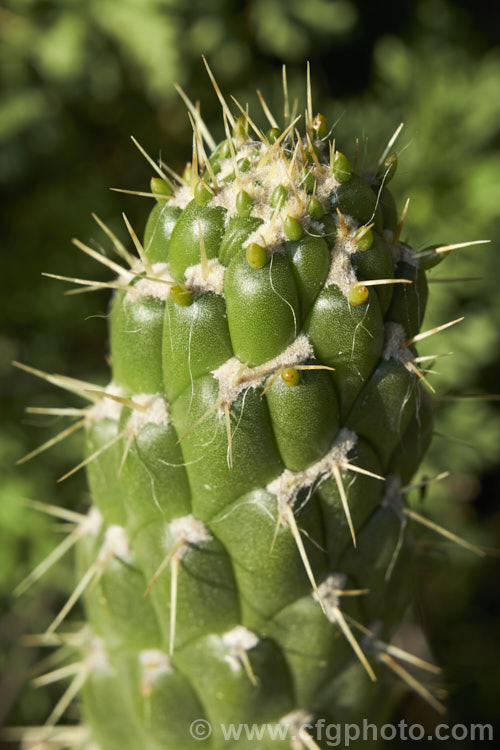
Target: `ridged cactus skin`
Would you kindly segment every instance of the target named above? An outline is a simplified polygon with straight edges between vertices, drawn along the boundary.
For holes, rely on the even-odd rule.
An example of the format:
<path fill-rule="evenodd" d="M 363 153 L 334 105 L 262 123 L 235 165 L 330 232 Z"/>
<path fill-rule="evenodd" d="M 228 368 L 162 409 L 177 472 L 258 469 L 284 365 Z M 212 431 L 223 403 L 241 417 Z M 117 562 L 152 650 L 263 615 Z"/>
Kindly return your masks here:
<path fill-rule="evenodd" d="M 380 657 L 412 598 L 412 551 L 400 536 L 406 508 L 399 489 L 411 480 L 431 440 L 432 412 L 413 342 L 422 324 L 427 298 L 426 269 L 442 257 L 429 251 L 420 254 L 401 242 L 396 206 L 387 186 L 397 164 L 395 154 L 383 161 L 377 173 L 363 174 L 335 146 L 324 117 L 307 112 L 301 136 L 294 126 L 256 134 L 244 115 L 235 120 L 225 111 L 228 138 L 215 148 L 202 145 L 200 121 L 195 117 L 195 158 L 176 187 L 166 176 L 152 178 L 153 206 L 141 245 L 132 232 L 140 259 L 115 242 L 126 263 L 119 273 L 110 312 L 111 382 L 105 393 L 97 393 L 85 419 L 88 480 L 94 504 L 83 526 L 77 549 L 79 577 L 88 623 L 84 636 L 83 717 L 98 750 L 180 750 L 203 747 L 304 748 L 328 746 L 314 734 L 314 722 L 339 723 L 386 717 L 400 688 Z M 279 723 L 292 729 L 283 739 L 225 741 L 220 725 Z M 189 732 L 196 719 L 209 720 L 213 734 L 203 743 Z"/>

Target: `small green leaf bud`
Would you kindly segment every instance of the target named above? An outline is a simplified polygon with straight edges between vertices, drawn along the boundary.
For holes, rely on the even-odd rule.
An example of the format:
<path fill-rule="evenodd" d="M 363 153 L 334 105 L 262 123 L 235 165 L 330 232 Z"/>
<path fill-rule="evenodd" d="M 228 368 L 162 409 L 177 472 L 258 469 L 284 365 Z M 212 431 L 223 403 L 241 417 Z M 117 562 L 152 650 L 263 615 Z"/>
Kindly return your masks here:
<path fill-rule="evenodd" d="M 398 158 L 396 153 L 391 153 L 384 161 L 377 172 L 377 176 L 380 180 L 380 181 L 384 180 L 384 185 L 387 185 L 393 178 L 397 168 Z"/>
<path fill-rule="evenodd" d="M 443 247 L 443 244 L 435 244 L 428 247 L 421 251 L 423 255 L 423 258 L 419 258 L 417 253 L 417 257 L 419 261 L 419 266 L 424 270 L 428 270 L 436 266 L 446 258 L 449 252 L 444 252 L 438 253 L 434 252 L 437 248 Z"/>
<path fill-rule="evenodd" d="M 305 188 L 308 193 L 312 193 L 314 189 L 315 181 L 314 175 L 309 170 L 305 169 L 300 173 L 299 185 Z"/>
<path fill-rule="evenodd" d="M 223 141 L 222 141 L 217 150 L 220 152 L 220 157 L 224 159 L 230 157 L 231 155 L 231 151 L 228 140 L 227 139 Z"/>
<path fill-rule="evenodd" d="M 250 266 L 254 269 L 259 269 L 264 267 L 268 262 L 268 257 L 264 247 L 263 247 L 257 243 L 251 243 L 246 250 L 246 259 Z"/>
<path fill-rule="evenodd" d="M 349 292 L 348 298 L 351 305 L 356 306 L 365 303 L 368 299 L 369 295 L 369 291 L 367 287 L 363 285 L 357 285 L 353 286 Z"/>
<path fill-rule="evenodd" d="M 343 153 L 336 151 L 332 161 L 331 168 L 333 174 L 339 182 L 346 182 L 351 179 L 352 169 L 349 161 Z"/>
<path fill-rule="evenodd" d="M 246 142 L 249 138 L 249 124 L 247 118 L 242 114 L 236 121 L 233 127 L 233 135 L 236 140 L 240 142 Z"/>
<path fill-rule="evenodd" d="M 281 376 L 282 380 L 286 385 L 290 387 L 298 385 L 300 381 L 300 372 L 295 368 L 287 368 L 282 371 Z"/>
<path fill-rule="evenodd" d="M 288 194 L 286 188 L 282 184 L 278 184 L 274 189 L 271 195 L 270 201 L 272 208 L 281 208 L 287 200 Z"/>
<path fill-rule="evenodd" d="M 300 240 L 303 235 L 303 231 L 301 223 L 295 218 L 289 215 L 288 215 L 284 223 L 284 232 L 286 236 L 289 240 L 296 241 Z"/>
<path fill-rule="evenodd" d="M 279 128 L 273 127 L 266 132 L 266 138 L 270 144 L 272 144 L 279 138 L 281 134 L 281 130 Z"/>
<path fill-rule="evenodd" d="M 150 183 L 151 192 L 156 196 L 159 203 L 164 203 L 165 199 L 171 196 L 174 191 L 171 186 L 164 180 L 160 178 L 156 177 L 152 177 Z"/>
<path fill-rule="evenodd" d="M 247 217 L 250 216 L 254 203 L 252 198 L 246 190 L 241 190 L 238 194 L 236 198 L 236 209 L 239 215 L 243 217 Z"/>
<path fill-rule="evenodd" d="M 245 158 L 240 158 L 237 163 L 238 165 L 239 171 L 244 173 L 250 170 L 251 165 L 249 159 Z"/>
<path fill-rule="evenodd" d="M 372 229 L 365 226 L 361 226 L 356 232 L 354 238 L 354 242 L 358 250 L 362 251 L 366 251 L 370 249 L 373 244 L 374 238 L 373 234 Z"/>
<path fill-rule="evenodd" d="M 329 131 L 329 126 L 327 120 L 322 114 L 318 113 L 314 118 L 312 122 L 313 134 L 315 139 L 323 139 L 328 135 Z"/>
<path fill-rule="evenodd" d="M 170 288 L 170 297 L 174 303 L 180 306 L 190 306 L 193 302 L 193 292 L 186 287 L 181 285 L 177 285 Z"/>
<path fill-rule="evenodd" d="M 323 215 L 323 209 L 321 204 L 319 200 L 311 195 L 307 203 L 307 211 L 309 215 L 314 220 L 320 220 Z"/>
<path fill-rule="evenodd" d="M 191 180 L 192 170 L 192 166 L 190 162 L 188 162 L 185 167 L 182 174 L 182 178 L 185 184 L 190 184 Z"/>
<path fill-rule="evenodd" d="M 209 202 L 212 197 L 212 194 L 208 187 L 207 183 L 203 180 L 199 180 L 196 185 L 194 189 L 194 198 L 196 202 L 199 206 L 205 206 Z"/>

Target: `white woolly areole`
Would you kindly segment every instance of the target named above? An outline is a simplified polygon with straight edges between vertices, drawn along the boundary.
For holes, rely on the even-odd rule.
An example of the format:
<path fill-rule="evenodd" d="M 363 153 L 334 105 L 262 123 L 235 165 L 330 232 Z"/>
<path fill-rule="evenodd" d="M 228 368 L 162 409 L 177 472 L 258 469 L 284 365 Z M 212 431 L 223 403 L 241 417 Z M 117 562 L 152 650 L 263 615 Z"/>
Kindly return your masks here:
<path fill-rule="evenodd" d="M 412 248 L 408 246 L 403 243 L 399 243 L 400 260 L 413 266 L 418 268 L 419 262 L 418 256 Z"/>
<path fill-rule="evenodd" d="M 134 300 L 150 296 L 155 297 L 164 301 L 169 297 L 171 285 L 174 281 L 170 275 L 168 263 L 156 263 L 151 266 L 158 281 L 150 279 L 141 279 L 134 284 L 127 286 L 125 300 Z M 144 271 L 144 267 L 140 270 Z"/>
<path fill-rule="evenodd" d="M 174 519 L 168 525 L 168 534 L 174 538 L 174 546 L 179 545 L 176 556 L 179 560 L 187 552 L 189 545 L 211 540 L 211 535 L 206 526 L 200 521 L 198 521 L 192 514 Z"/>
<path fill-rule="evenodd" d="M 351 263 L 351 256 L 358 251 L 358 247 L 354 240 L 354 236 L 359 224 L 350 216 L 347 215 L 343 217 L 348 231 L 345 235 L 340 225 L 340 219 L 336 216 L 337 230 L 335 246 L 332 251 L 332 259 L 329 271 L 325 285 L 327 287 L 333 284 L 337 285 L 342 291 L 346 297 L 353 286 L 358 281 L 353 267 Z"/>
<path fill-rule="evenodd" d="M 97 636 L 92 636 L 85 646 L 85 655 L 84 659 L 89 671 L 100 670 L 109 670 L 111 666 L 110 663 L 103 639 Z"/>
<path fill-rule="evenodd" d="M 304 744 L 300 736 L 302 734 L 308 736 L 308 731 L 311 727 L 314 721 L 314 714 L 311 712 L 304 709 L 297 709 L 280 718 L 279 723 L 288 728 L 291 735 L 291 748 L 294 750 L 301 750 L 304 748 Z"/>
<path fill-rule="evenodd" d="M 383 229 L 383 236 L 389 247 L 394 265 L 402 261 L 416 267 L 419 265 L 418 255 L 408 246 L 403 243 L 393 243 L 394 235 L 393 230 L 387 229 Z"/>
<path fill-rule="evenodd" d="M 309 230 L 310 228 L 309 234 L 314 237 L 322 237 L 326 236 L 324 233 L 324 226 L 323 222 L 311 219 Z"/>
<path fill-rule="evenodd" d="M 336 621 L 335 609 L 339 609 L 341 593 L 345 586 L 347 578 L 345 574 L 341 573 L 332 573 L 320 585 L 317 592 L 313 593 L 314 598 L 322 603 L 325 608 L 328 619 L 332 622 Z"/>
<path fill-rule="evenodd" d="M 87 417 L 89 424 L 92 424 L 103 419 L 109 419 L 115 422 L 119 420 L 122 407 L 121 403 L 111 398 L 102 397 L 88 412 Z M 104 390 L 105 393 L 115 396 L 123 397 L 124 393 L 122 388 L 112 381 Z"/>
<path fill-rule="evenodd" d="M 103 563 L 114 557 L 119 558 L 124 561 L 129 562 L 133 559 L 126 530 L 122 526 L 116 525 L 110 525 L 106 530 L 104 540 L 98 556 L 98 562 Z"/>
<path fill-rule="evenodd" d="M 255 153 L 259 154 L 263 144 L 259 141 L 253 140 L 255 141 L 247 141 L 238 147 L 235 145 L 236 156 L 237 160 L 244 158 L 248 158 L 251 163 L 255 158 Z M 223 189 L 219 192 L 223 192 L 224 188 L 231 185 L 233 183 L 226 183 L 220 184 L 224 179 L 234 172 L 234 161 L 230 156 L 220 162 L 220 172 L 216 175 L 219 185 Z M 244 177 L 246 173 L 240 173 L 242 177 Z"/>
<path fill-rule="evenodd" d="M 79 526 L 83 533 L 95 537 L 98 535 L 102 527 L 103 519 L 101 512 L 95 506 L 91 506 L 87 514 L 80 523 Z"/>
<path fill-rule="evenodd" d="M 323 164 L 318 167 L 315 163 L 308 162 L 304 152 L 308 145 L 304 139 L 301 146 L 294 153 L 283 143 L 278 147 L 257 141 L 246 142 L 239 146 L 235 145 L 235 160 L 232 155 L 220 161 L 220 170 L 216 176 L 218 186 L 214 188 L 214 194 L 208 205 L 212 207 L 221 207 L 225 209 L 227 219 L 237 215 L 236 202 L 237 195 L 243 190 L 249 194 L 253 201 L 252 216 L 262 219 L 262 225 L 245 240 L 244 246 L 256 242 L 265 246 L 269 253 L 282 250 L 283 243 L 288 240 L 283 229 L 284 222 L 288 215 L 299 220 L 305 232 L 322 234 L 322 225 L 312 220 L 305 208 L 310 196 L 301 180 L 302 170 L 311 173 L 316 183 L 315 196 L 327 211 L 329 198 L 336 190 L 339 184 L 331 172 L 329 166 Z M 170 204 L 183 208 L 194 198 L 191 186 L 180 187 L 170 200 Z M 278 185 L 283 185 L 288 192 L 286 204 L 278 212 L 271 204 L 271 195 Z M 235 171 L 235 162 L 247 157 L 251 165 L 248 171 Z M 224 179 L 233 173 L 237 174 L 234 180 L 224 183 Z M 287 159 L 282 157 L 286 153 Z"/>
<path fill-rule="evenodd" d="M 249 388 L 258 388 L 268 376 L 283 368 L 290 368 L 304 363 L 314 356 L 313 348 L 306 334 L 300 334 L 279 356 L 259 366 L 251 368 L 243 364 L 235 357 L 231 358 L 211 373 L 219 381 L 219 390 L 218 399 L 221 404 L 219 409 L 220 413 L 224 414 L 224 404 L 232 405 L 241 392 Z"/>
<path fill-rule="evenodd" d="M 391 508 L 402 521 L 406 517 L 404 512 L 405 506 L 401 491 L 401 480 L 398 476 L 392 475 L 386 478 L 385 489 L 381 502 L 381 506 Z"/>
<path fill-rule="evenodd" d="M 257 646 L 259 642 L 259 639 L 257 635 L 243 626 L 236 626 L 235 628 L 227 632 L 222 635 L 222 642 L 227 649 L 234 651 L 242 650 L 247 651 Z"/>
<path fill-rule="evenodd" d="M 300 185 L 296 175 L 291 178 L 286 163 L 277 154 L 263 166 L 243 175 L 249 182 L 245 189 L 255 201 L 251 215 L 262 219 L 263 223 L 248 237 L 243 246 L 247 247 L 254 242 L 263 245 L 268 252 L 272 253 L 283 249 L 283 243 L 289 241 L 284 232 L 284 222 L 289 215 L 299 220 L 305 233 L 316 235 L 323 235 L 323 223 L 313 220 L 305 210 L 310 194 Z M 306 163 L 307 169 L 311 171 L 316 181 L 315 197 L 321 204 L 325 212 L 328 207 L 328 201 L 339 184 L 330 172 L 329 167 L 323 165 L 319 167 Z M 285 205 L 277 212 L 271 205 L 271 196 L 277 185 L 282 185 L 289 191 Z M 230 212 L 235 213 L 235 202 L 238 189 L 234 187 L 234 191 Z M 299 160 L 299 168 L 305 165 Z"/>
<path fill-rule="evenodd" d="M 171 205 L 184 209 L 193 198 L 193 194 L 189 185 L 185 185 L 178 188 L 169 200 L 169 205 Z"/>
<path fill-rule="evenodd" d="M 407 347 L 402 347 L 406 340 L 406 335 L 404 329 L 401 324 L 393 322 L 387 322 L 384 327 L 384 333 L 385 337 L 384 346 L 381 357 L 385 360 L 393 359 L 399 361 L 409 369 L 411 369 L 408 365 L 413 359 L 412 354 Z"/>
<path fill-rule="evenodd" d="M 225 267 L 215 258 L 207 261 L 207 271 L 205 279 L 203 268 L 201 264 L 188 267 L 185 272 L 186 285 L 196 292 L 206 292 L 210 291 L 220 295 L 223 295 L 223 290 Z"/>
<path fill-rule="evenodd" d="M 331 199 L 332 194 L 336 194 L 338 188 L 341 184 L 328 169 L 325 168 L 325 172 L 323 174 L 323 179 L 316 183 L 316 191 L 315 196 L 321 203 L 324 209 L 327 207 L 327 204 Z"/>
<path fill-rule="evenodd" d="M 304 709 L 297 709 L 292 711 L 284 716 L 280 718 L 279 723 L 294 729 L 299 730 L 303 726 L 310 723 L 313 720 L 314 716 L 312 713 Z"/>
<path fill-rule="evenodd" d="M 254 242 L 264 247 L 268 255 L 284 251 L 284 243 L 289 240 L 284 231 L 284 222 L 289 215 L 297 219 L 300 223 L 305 233 L 313 229 L 311 217 L 307 214 L 302 212 L 302 209 L 295 196 L 290 196 L 285 205 L 278 213 L 272 212 L 267 220 L 252 233 L 248 237 L 242 245 L 246 248 Z M 252 210 L 252 216 L 259 216 L 259 213 L 268 213 L 264 208 L 265 204 L 262 204 L 262 210 Z"/>
<path fill-rule="evenodd" d="M 221 161 L 221 170 L 217 177 L 219 185 L 210 205 L 223 207 L 229 217 L 236 215 L 236 197 L 241 190 L 245 190 L 254 201 L 252 215 L 262 219 L 265 224 L 269 221 L 275 210 L 271 205 L 271 194 L 276 187 L 282 183 L 287 189 L 291 183 L 284 160 L 280 158 L 276 149 L 271 157 L 266 160 L 265 156 L 270 150 L 268 146 L 260 142 L 254 142 L 250 144 L 245 144 L 236 151 L 236 160 L 247 157 L 251 163 L 251 168 L 246 172 L 240 171 L 239 178 L 227 183 L 221 181 L 234 171 L 234 161 L 231 156 Z"/>
<path fill-rule="evenodd" d="M 267 490 L 277 496 L 280 518 L 283 525 L 287 524 L 285 512 L 286 506 L 293 507 L 299 493 L 303 489 L 311 487 L 319 480 L 323 480 L 331 477 L 336 467 L 342 472 L 348 463 L 347 456 L 357 443 L 357 437 L 355 433 L 346 428 L 342 428 L 328 453 L 316 463 L 299 472 L 295 472 L 285 469 L 281 475 L 267 485 Z"/>
<path fill-rule="evenodd" d="M 169 422 L 169 411 L 168 406 L 165 400 L 162 396 L 154 394 L 138 394 L 133 396 L 133 401 L 140 406 L 145 406 L 146 410 L 139 409 L 133 410 L 131 415 L 127 424 L 128 429 L 133 435 L 137 435 L 144 427 L 150 424 L 154 424 L 160 426 L 166 426 Z"/>
<path fill-rule="evenodd" d="M 258 645 L 259 639 L 257 635 L 242 626 L 237 626 L 232 630 L 227 632 L 222 635 L 222 641 L 223 645 L 229 652 L 224 658 L 233 672 L 238 672 L 242 669 L 241 652 L 245 652 L 254 648 Z"/>
<path fill-rule="evenodd" d="M 142 682 L 144 687 L 150 687 L 162 676 L 173 673 L 173 668 L 171 662 L 167 654 L 163 651 L 159 649 L 142 650 L 139 654 L 139 662 L 141 669 Z"/>

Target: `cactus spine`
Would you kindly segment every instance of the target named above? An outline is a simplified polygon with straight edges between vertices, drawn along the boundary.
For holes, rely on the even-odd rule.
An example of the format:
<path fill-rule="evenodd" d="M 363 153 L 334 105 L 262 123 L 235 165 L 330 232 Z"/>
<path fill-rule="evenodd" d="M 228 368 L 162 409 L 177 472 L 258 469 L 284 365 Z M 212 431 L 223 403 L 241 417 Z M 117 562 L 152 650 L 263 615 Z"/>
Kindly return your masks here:
<path fill-rule="evenodd" d="M 226 139 L 217 147 L 192 104 L 193 160 L 179 179 L 156 165 L 150 191 L 155 200 L 142 244 L 125 218 L 137 255 L 133 255 L 102 223 L 123 263 L 117 264 L 78 242 L 78 246 L 116 272 L 110 326 L 112 381 L 105 390 L 54 375 L 51 381 L 85 397 L 92 403 L 79 423 L 86 434 L 86 468 L 94 505 L 76 527 L 79 585 L 48 631 L 51 638 L 79 597 L 83 596 L 88 623 L 77 639 L 84 655 L 69 697 L 81 687 L 90 746 L 106 750 L 178 750 L 201 746 L 189 727 L 199 718 L 209 721 L 213 731 L 205 746 L 322 748 L 314 722 L 356 721 L 368 716 L 382 717 L 397 693 L 389 671 L 395 666 L 386 645 L 411 600 L 413 554 L 403 534 L 409 518 L 426 522 L 405 505 L 405 491 L 428 446 L 432 431 L 432 404 L 416 348 L 427 301 L 426 270 L 444 257 L 449 247 L 417 252 L 400 240 L 401 226 L 388 186 L 398 159 L 393 153 L 371 174 L 364 174 L 337 149 L 324 116 L 313 114 L 310 97 L 301 136 L 297 119 L 288 118 L 283 131 L 269 112 L 270 130 L 264 134 L 246 113 L 236 118 L 222 99 Z M 226 742 L 220 726 L 232 723 L 273 723 L 291 730 L 285 738 Z M 417 681 L 416 688 L 440 712 L 444 707 Z M 68 693 L 48 722 L 54 725 L 68 704 Z"/>

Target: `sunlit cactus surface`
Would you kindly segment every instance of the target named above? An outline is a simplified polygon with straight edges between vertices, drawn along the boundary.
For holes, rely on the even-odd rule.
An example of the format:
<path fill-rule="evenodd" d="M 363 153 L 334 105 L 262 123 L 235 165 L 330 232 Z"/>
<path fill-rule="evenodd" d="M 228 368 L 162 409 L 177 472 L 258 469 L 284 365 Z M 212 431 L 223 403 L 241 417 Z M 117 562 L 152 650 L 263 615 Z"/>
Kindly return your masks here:
<path fill-rule="evenodd" d="M 155 172 L 149 188 L 137 192 L 154 202 L 141 242 L 124 216 L 131 241 L 129 248 L 97 217 L 117 256 L 116 261 L 79 241 L 74 244 L 113 271 L 112 282 L 66 279 L 89 289 L 112 288 L 110 320 L 111 383 L 105 388 L 61 376 L 33 372 L 89 400 L 89 408 L 74 411 L 77 421 L 58 438 L 83 427 L 86 437 L 86 458 L 66 476 L 85 466 L 93 502 L 87 516 L 61 512 L 74 528 L 55 556 L 76 543 L 79 576 L 73 593 L 44 636 L 47 642 L 77 647 L 79 659 L 51 677 L 72 677 L 71 685 L 48 719 L 47 738 L 78 692 L 83 726 L 66 726 L 67 736 L 98 750 L 183 750 L 187 748 L 324 748 L 321 725 L 388 716 L 402 690 L 411 687 L 438 711 L 444 710 L 427 678 L 438 668 L 389 644 L 411 601 L 416 559 L 407 523 L 433 524 L 408 506 L 405 497 L 430 441 L 433 429 L 432 387 L 426 371 L 430 357 L 418 357 L 418 341 L 441 330 L 421 331 L 428 293 L 426 271 L 446 256 L 453 245 L 416 251 L 400 240 L 404 221 L 387 186 L 396 171 L 395 135 L 369 171 L 360 169 L 354 137 L 347 158 L 324 116 L 313 111 L 309 84 L 305 113 L 298 114 L 289 107 L 285 78 L 284 123 L 277 121 L 262 98 L 263 117 L 223 97 L 215 82 L 226 138 L 217 146 L 196 108 L 184 94 L 193 131 L 193 158 L 180 176 L 136 144 Z M 225 733 L 231 723 L 281 728 L 281 734 L 254 739 Z M 65 618 L 82 597 L 88 624 L 68 636 Z M 454 536 L 435 525 L 434 532 Z"/>

